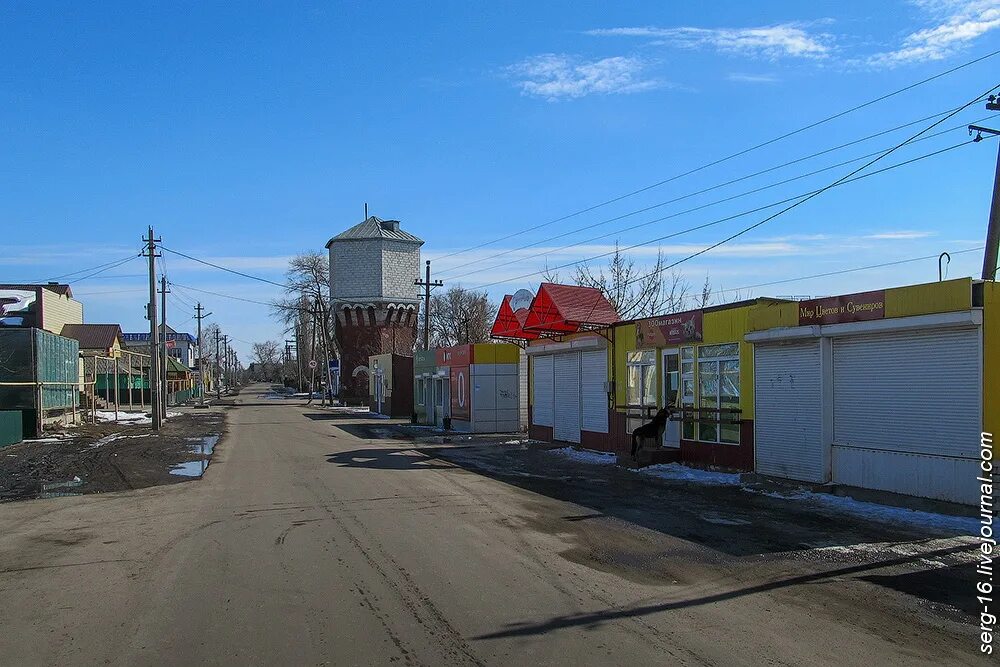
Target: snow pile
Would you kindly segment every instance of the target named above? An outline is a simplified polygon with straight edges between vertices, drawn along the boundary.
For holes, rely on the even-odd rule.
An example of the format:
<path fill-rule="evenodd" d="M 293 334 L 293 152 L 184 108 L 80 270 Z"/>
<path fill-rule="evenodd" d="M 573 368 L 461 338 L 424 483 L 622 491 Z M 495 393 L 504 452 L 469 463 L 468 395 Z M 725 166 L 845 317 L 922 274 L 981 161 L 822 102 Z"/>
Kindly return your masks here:
<path fill-rule="evenodd" d="M 615 454 L 576 449 L 572 447 L 559 448 L 561 449 L 548 450 L 549 453 L 560 455 L 575 461 L 583 463 L 598 464 L 612 464 L 616 463 L 616 456 Z"/>
<path fill-rule="evenodd" d="M 143 412 L 107 411 L 97 411 L 95 414 L 97 421 L 104 423 L 116 421 L 116 414 L 118 423 L 123 423 L 139 425 L 151 424 L 152 420 L 150 416 Z"/>
<path fill-rule="evenodd" d="M 763 491 L 745 486 L 743 490 L 775 498 L 804 501 L 831 512 L 849 514 L 880 522 L 913 525 L 919 527 L 932 528 L 969 534 L 977 533 L 979 528 L 978 518 L 949 515 L 910 509 L 857 500 L 850 497 L 821 493 L 816 493 L 803 489 L 786 492 Z"/>
<path fill-rule="evenodd" d="M 652 465 L 639 469 L 638 473 L 670 481 L 682 481 L 721 486 L 739 486 L 741 476 L 737 473 L 729 473 L 705 470 L 686 466 L 676 463 Z"/>

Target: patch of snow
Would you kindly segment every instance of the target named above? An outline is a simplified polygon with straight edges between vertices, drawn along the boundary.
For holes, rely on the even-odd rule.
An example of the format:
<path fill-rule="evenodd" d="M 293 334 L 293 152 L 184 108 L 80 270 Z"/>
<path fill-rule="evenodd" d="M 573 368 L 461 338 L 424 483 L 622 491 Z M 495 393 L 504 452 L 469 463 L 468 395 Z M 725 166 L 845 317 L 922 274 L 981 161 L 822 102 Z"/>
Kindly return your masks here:
<path fill-rule="evenodd" d="M 96 411 L 95 416 L 97 421 L 102 423 L 115 422 L 117 413 L 117 422 L 136 425 L 142 425 L 151 424 L 153 419 L 144 412 L 106 411 Z"/>
<path fill-rule="evenodd" d="M 686 466 L 678 463 L 652 465 L 639 469 L 638 473 L 670 481 L 682 481 L 699 483 L 708 485 L 725 486 L 739 486 L 741 476 L 737 473 L 729 473 L 705 470 Z"/>
<path fill-rule="evenodd" d="M 828 511 L 853 515 L 881 522 L 912 525 L 919 527 L 940 529 L 971 534 L 978 533 L 979 523 L 978 518 L 949 515 L 879 504 L 874 502 L 860 501 L 853 498 L 823 493 L 815 493 L 804 489 L 783 493 L 759 490 L 752 487 L 744 486 L 745 491 L 779 499 L 803 501 Z"/>
<path fill-rule="evenodd" d="M 874 557 L 896 557 L 911 558 L 931 554 L 938 555 L 942 551 L 967 547 L 969 551 L 958 551 L 946 555 L 949 561 L 972 562 L 977 560 L 976 551 L 979 541 L 973 536 L 959 536 L 958 537 L 924 540 L 917 542 L 895 542 L 861 543 L 846 545 L 837 545 L 814 548 L 809 551 L 817 555 L 859 556 L 867 558 Z M 940 560 L 932 560 L 928 558 L 920 558 L 921 563 L 934 567 L 943 567 L 948 565 Z"/>
<path fill-rule="evenodd" d="M 583 463 L 608 465 L 616 463 L 617 458 L 615 454 L 606 453 L 589 450 L 578 449 L 571 447 L 566 447 L 547 451 L 548 453 L 563 456 L 572 460 Z"/>
<path fill-rule="evenodd" d="M 166 418 L 173 418 L 178 417 L 182 415 L 182 413 L 178 412 L 171 412 L 167 411 L 165 415 Z"/>
<path fill-rule="evenodd" d="M 151 434 L 145 434 L 128 435 L 124 434 L 112 434 L 98 440 L 91 444 L 89 448 L 97 448 L 114 441 L 121 439 L 144 438 L 153 436 Z"/>

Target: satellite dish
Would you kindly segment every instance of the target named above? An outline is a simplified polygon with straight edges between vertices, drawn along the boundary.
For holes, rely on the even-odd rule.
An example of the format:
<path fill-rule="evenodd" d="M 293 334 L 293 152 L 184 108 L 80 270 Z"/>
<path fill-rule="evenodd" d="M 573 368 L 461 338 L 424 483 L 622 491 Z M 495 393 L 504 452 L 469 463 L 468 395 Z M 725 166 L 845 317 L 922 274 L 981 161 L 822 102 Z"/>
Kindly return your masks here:
<path fill-rule="evenodd" d="M 512 311 L 516 312 L 520 310 L 525 310 L 529 308 L 534 297 L 533 293 L 529 290 L 525 289 L 520 289 L 511 297 L 510 304 Z"/>

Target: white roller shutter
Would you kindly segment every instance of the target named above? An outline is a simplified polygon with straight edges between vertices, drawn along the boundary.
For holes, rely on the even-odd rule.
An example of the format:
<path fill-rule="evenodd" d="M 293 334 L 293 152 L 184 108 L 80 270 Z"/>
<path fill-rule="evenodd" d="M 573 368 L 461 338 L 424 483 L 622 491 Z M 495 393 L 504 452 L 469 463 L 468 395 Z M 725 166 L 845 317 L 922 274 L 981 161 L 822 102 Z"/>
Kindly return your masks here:
<path fill-rule="evenodd" d="M 827 473 L 819 424 L 822 413 L 821 388 L 820 345 L 818 339 L 785 343 L 763 343 L 755 345 L 755 435 L 756 471 L 762 474 L 804 481 L 825 482 Z"/>
<path fill-rule="evenodd" d="M 582 352 L 581 369 L 582 378 L 581 383 L 582 429 L 589 432 L 608 433 L 608 401 L 605 386 L 607 379 L 607 350 L 601 349 L 590 351 Z"/>
<path fill-rule="evenodd" d="M 958 502 L 973 502 L 976 498 L 969 480 L 976 476 L 981 425 L 981 348 L 978 328 L 964 328 L 861 335 L 835 339 L 833 348 L 834 368 L 834 411 L 833 482 Z"/>
<path fill-rule="evenodd" d="M 553 356 L 538 356 L 531 359 L 532 369 L 533 392 L 532 421 L 536 425 L 553 427 Z"/>
<path fill-rule="evenodd" d="M 580 391 L 581 375 L 580 360 L 581 356 L 579 352 L 554 355 L 554 413 L 553 436 L 555 440 L 576 443 L 580 443 L 581 417 L 581 400 Z"/>

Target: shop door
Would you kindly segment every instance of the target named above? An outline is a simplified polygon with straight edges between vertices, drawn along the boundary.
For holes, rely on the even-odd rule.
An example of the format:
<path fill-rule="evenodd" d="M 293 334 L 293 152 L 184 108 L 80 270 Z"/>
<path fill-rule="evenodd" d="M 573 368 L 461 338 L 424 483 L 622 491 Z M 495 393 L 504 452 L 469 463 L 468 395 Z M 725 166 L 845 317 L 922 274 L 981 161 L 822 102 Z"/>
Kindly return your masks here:
<path fill-rule="evenodd" d="M 608 407 L 607 378 L 608 354 L 606 349 L 581 352 L 581 400 L 582 414 L 581 421 L 583 430 L 596 433 L 608 433 Z"/>
<path fill-rule="evenodd" d="M 532 394 L 532 421 L 533 425 L 553 427 L 553 356 L 548 355 L 531 358 Z"/>
<path fill-rule="evenodd" d="M 833 344 L 834 392 L 834 433 L 832 453 L 832 482 L 954 502 L 975 503 L 979 501 L 978 487 L 968 481 L 977 477 L 981 420 L 981 346 L 979 329 L 973 327 L 935 330 L 890 332 L 835 338 Z"/>
<path fill-rule="evenodd" d="M 820 344 L 818 339 L 783 343 L 762 343 L 755 345 L 754 357 L 755 405 L 755 437 L 756 471 L 762 474 L 802 481 L 821 483 L 828 481 L 827 454 L 819 426 L 823 414 L 821 389 Z"/>
<path fill-rule="evenodd" d="M 680 432 L 681 424 L 679 420 L 681 415 L 677 408 L 679 407 L 677 399 L 680 385 L 679 352 L 677 348 L 663 350 L 662 368 L 663 372 L 663 407 L 669 407 L 675 410 L 672 420 L 668 421 L 663 436 L 663 447 L 680 448 Z"/>
<path fill-rule="evenodd" d="M 580 353 L 570 353 L 554 355 L 554 413 L 553 436 L 555 440 L 576 443 L 580 443 L 581 419 L 581 382 Z"/>

